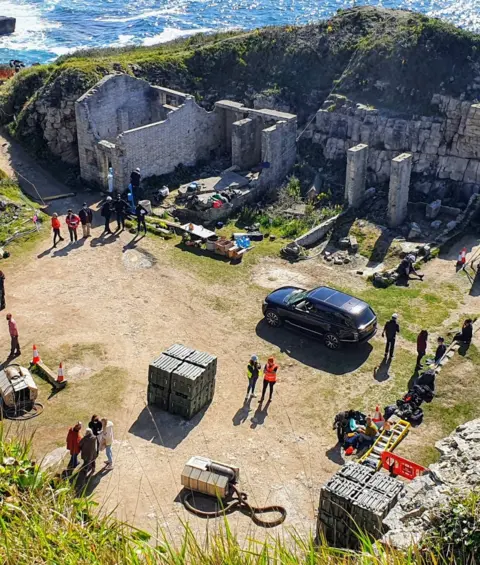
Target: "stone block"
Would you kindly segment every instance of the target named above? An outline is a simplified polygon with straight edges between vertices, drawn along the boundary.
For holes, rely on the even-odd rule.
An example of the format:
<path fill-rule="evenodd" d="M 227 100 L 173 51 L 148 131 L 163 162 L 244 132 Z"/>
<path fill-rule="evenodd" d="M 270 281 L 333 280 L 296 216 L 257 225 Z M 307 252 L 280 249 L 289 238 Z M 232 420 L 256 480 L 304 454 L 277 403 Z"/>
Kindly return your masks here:
<path fill-rule="evenodd" d="M 438 200 L 438 199 L 426 205 L 426 218 L 429 219 L 435 219 L 439 213 L 441 208 L 441 200 Z"/>

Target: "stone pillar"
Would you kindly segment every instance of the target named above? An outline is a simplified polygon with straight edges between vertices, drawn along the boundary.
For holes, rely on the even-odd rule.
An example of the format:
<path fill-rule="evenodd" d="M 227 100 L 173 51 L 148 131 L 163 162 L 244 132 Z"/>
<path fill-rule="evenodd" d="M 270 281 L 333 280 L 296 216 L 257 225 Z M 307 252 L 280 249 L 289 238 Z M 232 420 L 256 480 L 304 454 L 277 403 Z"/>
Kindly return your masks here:
<path fill-rule="evenodd" d="M 388 223 L 389 227 L 397 227 L 403 223 L 407 216 L 407 209 L 409 193 L 410 179 L 412 167 L 412 155 L 409 153 L 403 153 L 392 160 L 391 164 L 390 181 L 388 199 Z"/>
<path fill-rule="evenodd" d="M 367 160 L 368 154 L 368 145 L 364 144 L 360 144 L 347 150 L 347 164 L 345 190 L 345 199 L 349 205 L 355 208 L 360 206 L 363 200 L 365 192 Z"/>
<path fill-rule="evenodd" d="M 241 120 L 237 121 L 232 124 L 232 165 L 237 165 L 241 170 L 245 170 L 259 164 L 261 159 L 261 143 L 257 131 L 261 134 L 257 119 L 246 118 Z"/>

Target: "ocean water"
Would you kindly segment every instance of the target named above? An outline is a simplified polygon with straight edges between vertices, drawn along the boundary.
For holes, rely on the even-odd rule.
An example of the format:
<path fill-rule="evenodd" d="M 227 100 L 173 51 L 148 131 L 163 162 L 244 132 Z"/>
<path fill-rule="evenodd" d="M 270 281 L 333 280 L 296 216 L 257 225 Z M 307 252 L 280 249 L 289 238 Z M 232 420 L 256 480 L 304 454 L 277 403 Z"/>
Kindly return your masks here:
<path fill-rule="evenodd" d="M 353 0 L 154 0 L 0 0 L 0 15 L 17 17 L 17 28 L 15 34 L 0 38 L 0 63 L 4 63 L 13 58 L 21 59 L 27 63 L 52 61 L 58 56 L 83 48 L 104 46 L 151 45 L 200 32 L 241 28 L 248 29 L 267 25 L 307 23 L 333 15 L 338 8 L 352 7 Z M 418 10 L 429 15 L 440 17 L 471 30 L 480 32 L 480 0 L 386 0 L 356 3 Z"/>

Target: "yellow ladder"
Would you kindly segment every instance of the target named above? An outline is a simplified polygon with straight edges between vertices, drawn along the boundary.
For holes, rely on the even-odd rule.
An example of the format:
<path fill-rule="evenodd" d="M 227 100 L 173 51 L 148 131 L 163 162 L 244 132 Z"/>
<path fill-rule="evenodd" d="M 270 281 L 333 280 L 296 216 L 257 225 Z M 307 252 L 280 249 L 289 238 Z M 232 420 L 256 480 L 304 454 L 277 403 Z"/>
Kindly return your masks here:
<path fill-rule="evenodd" d="M 372 446 L 357 462 L 371 467 L 378 471 L 382 465 L 382 461 L 381 457 L 383 452 L 392 452 L 397 446 L 406 436 L 411 426 L 409 422 L 403 420 L 399 420 L 392 424 L 389 430 L 383 429 L 382 431 Z"/>

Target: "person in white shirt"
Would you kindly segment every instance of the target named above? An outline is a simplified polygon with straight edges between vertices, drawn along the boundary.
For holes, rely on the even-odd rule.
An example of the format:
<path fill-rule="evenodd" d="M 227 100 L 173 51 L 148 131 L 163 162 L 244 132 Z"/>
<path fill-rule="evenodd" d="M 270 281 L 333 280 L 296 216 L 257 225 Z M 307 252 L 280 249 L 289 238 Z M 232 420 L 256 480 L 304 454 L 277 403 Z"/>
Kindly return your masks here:
<path fill-rule="evenodd" d="M 106 455 L 107 459 L 106 464 L 106 469 L 113 469 L 113 465 L 112 446 L 114 440 L 113 431 L 113 423 L 105 418 L 101 418 L 102 425 L 102 429 L 99 440 L 100 444 L 100 449 L 106 451 Z"/>

